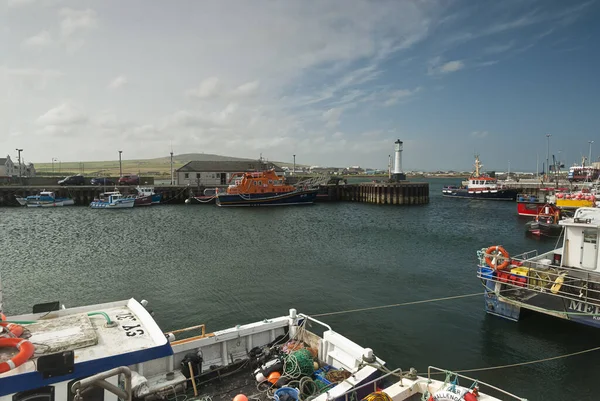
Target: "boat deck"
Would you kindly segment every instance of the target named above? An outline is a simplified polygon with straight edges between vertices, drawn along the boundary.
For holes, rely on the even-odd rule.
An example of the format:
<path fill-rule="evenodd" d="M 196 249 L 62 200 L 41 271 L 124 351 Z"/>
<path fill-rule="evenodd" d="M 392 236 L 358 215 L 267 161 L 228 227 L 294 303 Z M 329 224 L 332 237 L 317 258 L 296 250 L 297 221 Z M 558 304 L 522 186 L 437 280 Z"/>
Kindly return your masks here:
<path fill-rule="evenodd" d="M 0 375 L 0 383 L 6 378 L 32 372 L 36 372 L 39 358 L 44 356 L 61 352 L 73 351 L 75 364 L 100 361 L 106 363 L 111 359 L 117 359 L 120 355 L 146 351 L 159 348 L 165 348 L 165 355 L 171 351 L 167 341 L 160 329 L 143 306 L 134 300 L 129 300 L 87 307 L 16 316 L 9 318 L 14 322 L 35 322 L 30 324 L 21 324 L 26 329 L 22 337 L 28 339 L 35 347 L 34 357 L 18 367 Z M 0 363 L 13 357 L 17 350 L 10 348 L 0 348 Z M 114 323 L 109 325 L 107 317 Z"/>

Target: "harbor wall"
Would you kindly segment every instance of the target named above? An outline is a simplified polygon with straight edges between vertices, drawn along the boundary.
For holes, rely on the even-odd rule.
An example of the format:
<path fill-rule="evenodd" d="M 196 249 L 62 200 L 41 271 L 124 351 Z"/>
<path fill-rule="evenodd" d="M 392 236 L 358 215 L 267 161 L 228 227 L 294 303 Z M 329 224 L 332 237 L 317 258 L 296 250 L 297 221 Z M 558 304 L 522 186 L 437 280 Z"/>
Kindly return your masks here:
<path fill-rule="evenodd" d="M 369 183 L 338 185 L 333 184 L 321 186 L 317 201 L 329 201 L 338 202 L 342 201 L 378 204 L 385 205 L 420 205 L 429 203 L 429 184 L 405 181 L 396 183 Z M 24 197 L 37 194 L 43 190 L 55 192 L 58 197 L 66 197 L 74 199 L 76 205 L 86 206 L 103 192 L 113 190 L 115 187 L 91 186 L 87 185 L 81 186 L 63 186 L 53 185 L 23 186 L 5 185 L 0 187 L 0 206 L 19 206 L 16 197 Z M 203 189 L 192 186 L 163 185 L 165 186 L 154 186 L 155 192 L 163 195 L 162 203 L 173 204 L 184 204 L 185 200 L 193 196 L 202 194 Z M 136 193 L 135 186 L 117 186 L 118 190 L 125 195 Z"/>

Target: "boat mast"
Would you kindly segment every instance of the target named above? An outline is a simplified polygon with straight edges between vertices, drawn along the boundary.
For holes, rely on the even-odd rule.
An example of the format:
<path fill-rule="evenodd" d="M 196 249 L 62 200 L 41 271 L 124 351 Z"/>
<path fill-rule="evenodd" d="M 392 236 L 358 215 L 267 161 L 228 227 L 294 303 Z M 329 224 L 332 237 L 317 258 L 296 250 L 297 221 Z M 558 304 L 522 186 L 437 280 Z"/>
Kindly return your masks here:
<path fill-rule="evenodd" d="M 475 156 L 475 165 L 474 163 L 475 169 L 475 177 L 479 177 L 480 175 L 480 169 L 481 165 L 479 160 L 479 156 L 477 153 Z"/>

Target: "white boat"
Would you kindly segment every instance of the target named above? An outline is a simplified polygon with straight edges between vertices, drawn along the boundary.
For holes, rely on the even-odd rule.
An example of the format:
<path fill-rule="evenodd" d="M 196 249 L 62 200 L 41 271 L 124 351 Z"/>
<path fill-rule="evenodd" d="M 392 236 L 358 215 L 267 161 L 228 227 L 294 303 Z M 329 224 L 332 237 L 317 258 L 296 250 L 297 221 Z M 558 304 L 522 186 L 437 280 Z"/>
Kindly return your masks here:
<path fill-rule="evenodd" d="M 16 197 L 17 202 L 22 206 L 33 207 L 58 207 L 74 205 L 74 200 L 70 198 L 57 197 L 55 193 L 50 191 L 42 191 L 37 195 L 27 196 L 26 198 L 20 197 Z"/>
<path fill-rule="evenodd" d="M 124 197 L 121 193 L 117 191 L 111 192 L 106 192 L 100 195 L 100 199 L 96 199 L 90 203 L 90 208 L 105 209 L 131 208 L 134 206 L 135 198 L 133 197 Z"/>
<path fill-rule="evenodd" d="M 287 392 L 291 401 L 299 399 L 293 385 L 301 386 L 304 400 L 310 395 L 314 401 L 341 400 L 351 397 L 360 400 L 382 387 L 392 401 L 437 400 L 500 401 L 485 392 L 497 390 L 473 379 L 462 378 L 463 388 L 443 379 L 448 372 L 442 370 L 442 376 L 435 376 L 435 368 L 430 368 L 428 377 L 418 376 L 415 371 L 388 370 L 384 361 L 374 355 L 371 349 L 360 346 L 332 329 L 329 325 L 291 309 L 288 315 L 263 320 L 209 333 L 203 324 L 164 333 L 154 320 L 145 301 L 128 300 L 59 310 L 59 302 L 34 306 L 36 313 L 9 317 L 4 326 L 17 336 L 25 327 L 29 338 L 0 338 L 0 362 L 0 379 L 0 401 L 49 400 L 155 400 L 194 399 L 231 400 L 235 394 L 245 394 L 241 399 L 268 400 Z M 523 400 L 500 389 L 501 399 Z M 317 327 L 322 336 L 309 331 L 308 327 Z M 11 351 L 10 346 L 18 348 L 18 355 Z"/>
<path fill-rule="evenodd" d="M 575 211 L 574 217 L 558 221 L 558 225 L 562 227 L 562 241 L 556 249 L 540 254 L 535 250 L 512 256 L 502 246 L 494 246 L 478 251 L 479 261 L 477 274 L 485 288 L 485 308 L 487 313 L 515 321 L 520 319 L 522 311 L 526 309 L 600 328 L 600 254 L 597 247 L 600 242 L 600 209 L 583 207 Z"/>

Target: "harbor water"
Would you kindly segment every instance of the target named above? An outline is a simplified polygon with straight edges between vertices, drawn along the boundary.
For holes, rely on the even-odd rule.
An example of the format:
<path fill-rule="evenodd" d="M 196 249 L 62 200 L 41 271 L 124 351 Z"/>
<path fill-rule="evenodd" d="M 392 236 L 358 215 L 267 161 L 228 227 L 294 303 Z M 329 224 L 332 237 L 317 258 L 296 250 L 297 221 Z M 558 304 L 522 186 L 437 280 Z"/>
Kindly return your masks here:
<path fill-rule="evenodd" d="M 515 203 L 460 200 L 441 198 L 442 185 L 458 183 L 450 180 L 430 180 L 430 204 L 421 206 L 402 207 L 349 203 L 322 203 L 311 206 L 272 208 L 218 208 L 213 205 L 169 205 L 109 211 L 77 207 L 42 209 L 0 208 L 1 234 L 0 271 L 4 288 L 4 310 L 9 314 L 29 312 L 33 304 L 58 300 L 69 307 L 133 297 L 148 300 L 162 329 L 171 330 L 206 322 L 209 331 L 286 314 L 289 308 L 297 308 L 301 313 L 316 314 L 483 292 L 482 283 L 476 278 L 477 250 L 500 243 L 512 254 L 535 249 L 546 252 L 556 245 L 524 236 L 524 219 L 517 216 Z M 370 347 L 392 367 L 415 368 L 424 374 L 428 364 L 453 370 L 493 367 L 558 356 L 600 346 L 600 330 L 533 313 L 517 323 L 486 315 L 481 296 L 321 317 L 323 321 L 361 345 Z M 595 380 L 600 372 L 598 351 L 542 363 L 467 374 L 532 400 L 598 399 Z"/>

